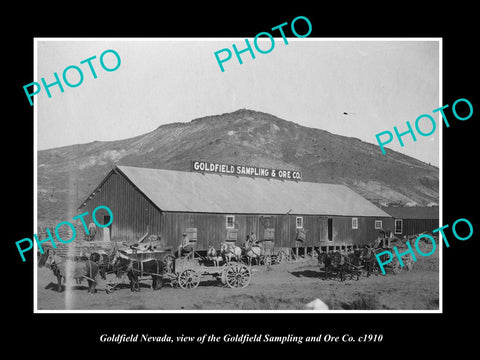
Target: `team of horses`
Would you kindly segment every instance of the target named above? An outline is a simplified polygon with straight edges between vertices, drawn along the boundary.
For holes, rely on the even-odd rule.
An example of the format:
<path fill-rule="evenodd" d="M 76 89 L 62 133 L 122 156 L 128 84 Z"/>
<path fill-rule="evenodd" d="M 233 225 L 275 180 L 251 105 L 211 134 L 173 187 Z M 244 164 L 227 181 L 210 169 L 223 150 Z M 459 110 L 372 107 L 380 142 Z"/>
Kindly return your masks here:
<path fill-rule="evenodd" d="M 98 253 L 92 254 L 89 258 L 83 257 L 80 259 L 71 259 L 62 257 L 58 255 L 52 249 L 47 249 L 38 258 L 38 266 L 50 268 L 57 279 L 57 291 L 61 293 L 62 287 L 62 280 L 65 282 L 73 280 L 79 285 L 84 279 L 87 280 L 89 293 L 95 293 L 96 289 L 97 278 L 100 274 L 101 278 L 106 278 L 104 271 L 100 269 L 99 263 L 102 255 Z"/>
<path fill-rule="evenodd" d="M 377 251 L 371 246 L 367 246 L 359 249 L 348 251 L 343 251 L 323 252 L 318 255 L 318 264 L 324 271 L 324 279 L 335 277 L 337 277 L 342 281 L 346 280 L 347 276 L 358 281 L 363 272 L 368 277 L 372 274 L 378 274 L 379 267 L 375 256 Z"/>
<path fill-rule="evenodd" d="M 168 256 L 161 260 L 154 259 L 143 261 L 136 261 L 129 258 L 126 254 L 115 247 L 109 255 L 101 251 L 82 255 L 74 259 L 66 258 L 57 255 L 53 249 L 48 249 L 38 256 L 38 266 L 50 268 L 57 279 L 57 291 L 62 292 L 62 280 L 66 283 L 73 280 L 78 284 L 86 280 L 88 284 L 88 292 L 93 294 L 97 291 L 98 277 L 106 281 L 106 273 L 112 273 L 119 277 L 127 274 L 131 291 L 140 291 L 139 279 L 146 276 L 152 276 L 152 290 L 160 290 L 163 285 L 163 274 L 167 272 L 173 272 L 175 260 L 174 256 Z M 358 280 L 362 272 L 369 276 L 374 273 L 378 273 L 378 265 L 375 255 L 375 249 L 369 246 L 349 252 L 344 251 L 322 252 L 318 255 L 318 264 L 324 271 L 324 279 L 328 278 L 337 277 L 342 281 L 349 276 Z M 259 263 L 261 258 L 264 254 L 259 245 L 252 241 L 247 241 L 243 248 L 227 242 L 222 242 L 219 253 L 212 245 L 207 251 L 206 258 L 218 266 L 222 262 L 227 263 L 233 261 L 241 262 L 246 261 L 250 266 L 255 261 Z M 112 287 L 107 285 L 103 288 L 108 293 L 112 291 Z"/>
<path fill-rule="evenodd" d="M 163 274 L 166 266 L 166 262 L 159 260 L 136 261 L 131 259 L 116 248 L 115 247 L 110 255 L 100 252 L 94 252 L 89 255 L 82 255 L 74 259 L 66 258 L 57 255 L 54 250 L 50 249 L 45 250 L 38 258 L 38 266 L 50 268 L 57 279 L 57 291 L 62 292 L 62 280 L 66 283 L 73 280 L 78 284 L 87 279 L 89 293 L 95 293 L 98 282 L 98 277 L 105 281 L 107 272 L 114 273 L 118 278 L 126 274 L 130 282 L 130 287 L 131 291 L 140 291 L 139 278 L 146 275 L 152 277 L 152 286 L 153 290 L 161 289 L 163 285 Z M 113 289 L 107 284 L 104 289 L 108 294 Z"/>
<path fill-rule="evenodd" d="M 242 248 L 233 243 L 229 242 L 222 242 L 220 249 L 220 256 L 216 259 L 221 259 L 227 262 L 233 261 L 242 262 L 244 258 L 249 265 L 253 265 L 252 264 L 255 260 L 257 265 L 264 254 L 262 249 L 256 242 L 247 240 Z M 213 254 L 214 248 L 209 247 L 210 254 Z M 207 251 L 207 257 L 210 255 Z"/>
<path fill-rule="evenodd" d="M 66 283 L 74 279 L 78 285 L 85 279 L 88 284 L 88 293 L 95 293 L 97 289 L 98 277 L 106 281 L 106 272 L 113 273 L 120 278 L 124 273 L 128 277 L 131 291 L 140 291 L 139 278 L 150 275 L 152 279 L 152 290 L 160 290 L 163 285 L 163 273 L 174 271 L 175 258 L 170 255 L 161 260 L 134 261 L 117 248 L 114 248 L 111 254 L 107 254 L 101 251 L 88 254 L 82 254 L 74 259 L 58 256 L 53 249 L 46 249 L 43 254 L 38 255 L 38 266 L 50 268 L 57 279 L 57 291 L 62 292 L 62 281 Z M 222 242 L 219 252 L 211 245 L 207 251 L 206 259 L 213 261 L 217 265 L 234 261 L 241 262 L 245 260 L 250 266 L 255 260 L 258 264 L 264 252 L 256 242 L 247 240 L 243 248 L 229 242 Z M 107 293 L 112 291 L 111 286 L 104 286 Z"/>

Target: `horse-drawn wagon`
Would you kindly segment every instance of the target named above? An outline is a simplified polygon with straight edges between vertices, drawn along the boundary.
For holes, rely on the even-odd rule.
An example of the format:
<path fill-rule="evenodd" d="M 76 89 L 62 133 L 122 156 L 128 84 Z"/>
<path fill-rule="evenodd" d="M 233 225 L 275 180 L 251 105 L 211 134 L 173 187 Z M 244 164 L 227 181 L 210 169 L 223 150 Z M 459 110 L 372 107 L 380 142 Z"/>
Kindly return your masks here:
<path fill-rule="evenodd" d="M 169 254 L 164 257 L 165 266 L 164 279 L 170 282 L 171 287 L 179 287 L 185 289 L 192 289 L 197 287 L 202 279 L 209 277 L 213 278 L 231 288 L 242 288 L 248 286 L 251 278 L 251 272 L 249 268 L 240 262 L 241 254 L 240 248 L 236 246 L 237 234 L 236 229 L 231 229 L 227 234 L 220 250 L 220 255 L 217 255 L 217 250 L 211 245 L 207 251 L 206 256 L 204 256 L 195 251 L 195 246 L 191 247 L 189 252 L 185 253 Z M 192 228 L 189 232 L 189 239 L 196 242 L 196 229 Z"/>
<path fill-rule="evenodd" d="M 379 237 L 374 243 L 372 247 L 376 254 L 380 254 L 381 252 L 388 251 L 392 254 L 395 254 L 394 248 L 396 248 L 399 253 L 407 252 L 408 248 L 409 247 L 405 244 L 412 239 L 416 238 L 417 234 L 412 236 L 406 237 L 402 240 L 394 236 L 387 236 Z M 411 253 L 402 256 L 401 260 L 403 264 L 403 267 L 398 257 L 394 255 L 391 262 L 384 265 L 385 270 L 393 273 L 397 274 L 403 271 L 409 271 L 413 269 L 414 264 L 414 260 Z M 389 257 L 388 254 L 380 255 L 380 261 L 384 262 L 388 260 Z"/>
<path fill-rule="evenodd" d="M 109 270 L 119 278 L 127 275 L 130 281 L 131 291 L 140 291 L 140 281 L 151 278 L 153 290 L 159 290 L 163 285 L 163 278 L 165 271 L 165 258 L 171 254 L 171 249 L 146 249 L 148 250 L 131 248 L 121 250 L 115 249 L 111 257 L 110 266 Z"/>
<path fill-rule="evenodd" d="M 165 281 L 173 287 L 179 287 L 185 289 L 192 289 L 197 287 L 203 278 L 210 277 L 219 280 L 225 285 L 231 288 L 243 288 L 249 284 L 251 277 L 250 269 L 245 265 L 216 255 L 216 250 L 212 257 L 208 251 L 206 258 L 195 251 L 197 236 L 196 228 L 185 229 L 185 240 L 178 250 L 171 247 L 164 247 L 151 241 L 140 244 L 143 238 L 135 245 L 130 245 L 128 249 L 116 249 L 111 261 L 113 272 L 127 274 L 130 280 L 132 291 L 139 290 L 139 280 L 152 276 L 152 288 L 156 290 L 162 287 Z"/>
<path fill-rule="evenodd" d="M 249 264 L 253 264 L 253 261 L 260 265 L 272 265 L 291 260 L 291 249 L 287 248 L 283 248 L 279 249 L 275 247 L 275 228 L 264 228 L 263 238 L 257 240 L 256 236 L 252 232 L 246 242 L 244 251 L 245 257 L 244 261 Z"/>
<path fill-rule="evenodd" d="M 244 264 L 233 261 L 229 262 L 219 261 L 214 261 L 203 257 L 195 258 L 189 256 L 182 258 L 175 258 L 174 263 L 173 272 L 170 266 L 166 266 L 167 272 L 164 273 L 164 278 L 169 280 L 172 287 L 179 287 L 183 289 L 192 289 L 197 287 L 202 279 L 206 277 L 211 277 L 231 288 L 244 288 L 250 283 L 251 277 L 251 270 Z"/>
<path fill-rule="evenodd" d="M 337 251 L 320 253 L 318 260 L 319 265 L 323 265 L 323 280 L 333 277 L 338 277 L 340 281 L 345 281 L 347 278 L 351 280 L 355 279 L 359 280 L 364 267 L 361 261 L 361 254 L 359 250 L 353 251 Z"/>

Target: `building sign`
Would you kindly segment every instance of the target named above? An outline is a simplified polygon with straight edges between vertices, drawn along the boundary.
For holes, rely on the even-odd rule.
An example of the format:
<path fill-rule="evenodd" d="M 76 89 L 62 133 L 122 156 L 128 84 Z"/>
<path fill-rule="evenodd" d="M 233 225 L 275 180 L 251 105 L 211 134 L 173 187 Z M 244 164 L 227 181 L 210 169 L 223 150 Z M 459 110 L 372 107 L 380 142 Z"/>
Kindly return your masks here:
<path fill-rule="evenodd" d="M 201 161 L 192 161 L 192 171 L 206 173 L 212 173 L 225 174 L 239 176 L 261 177 L 266 178 L 273 178 L 277 179 L 298 181 L 302 179 L 301 171 L 293 170 L 273 169 L 260 167 L 240 165 L 224 164 Z"/>

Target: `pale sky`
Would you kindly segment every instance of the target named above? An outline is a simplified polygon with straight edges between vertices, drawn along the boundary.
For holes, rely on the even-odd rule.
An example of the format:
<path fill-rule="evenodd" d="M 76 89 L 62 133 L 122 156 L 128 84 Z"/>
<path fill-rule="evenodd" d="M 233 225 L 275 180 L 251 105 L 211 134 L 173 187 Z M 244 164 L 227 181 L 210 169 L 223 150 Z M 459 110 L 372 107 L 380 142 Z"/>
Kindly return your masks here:
<path fill-rule="evenodd" d="M 55 86 L 51 88 L 52 98 L 48 98 L 44 89 L 34 99 L 37 109 L 37 146 L 39 150 L 81 143 L 124 139 L 149 132 L 163 124 L 189 121 L 199 117 L 224 113 L 244 108 L 265 112 L 301 125 L 326 130 L 332 133 L 359 138 L 376 145 L 375 134 L 398 127 L 400 131 L 406 130 L 406 120 L 414 127 L 415 119 L 422 114 L 431 114 L 437 121 L 437 131 L 429 137 L 417 136 L 417 141 L 404 137 L 405 147 L 400 147 L 397 140 L 386 146 L 437 166 L 439 165 L 439 152 L 440 122 L 438 113 L 433 116 L 432 110 L 440 107 L 439 62 L 439 40 L 425 40 L 405 39 L 400 41 L 392 39 L 373 40 L 369 39 L 351 41 L 314 38 L 288 38 L 289 45 L 285 45 L 282 38 L 276 38 L 275 48 L 269 54 L 260 54 L 254 49 L 256 58 L 252 59 L 248 52 L 242 54 L 243 64 L 239 64 L 234 54 L 230 60 L 224 63 L 225 72 L 221 72 L 214 55 L 215 51 L 235 45 L 242 50 L 245 46 L 245 38 L 226 39 L 89 39 L 77 40 L 65 38 L 55 40 L 37 39 L 37 72 L 35 82 L 44 77 L 47 83 L 54 82 L 53 72 L 57 72 L 60 78 L 66 66 L 77 65 L 83 70 L 84 80 L 80 86 L 73 88 L 64 85 L 64 94 Z M 100 54 L 109 48 L 115 50 L 121 56 L 121 65 L 115 72 L 105 72 L 99 64 Z M 98 56 L 92 63 L 99 78 L 93 79 L 87 64 L 79 62 L 94 55 Z M 75 70 L 69 73 L 70 82 L 76 82 Z M 105 61 L 116 65 L 113 56 L 106 56 Z M 271 42 L 267 39 L 260 47 L 267 50 Z M 430 129 L 426 123 L 421 127 L 426 133 Z"/>

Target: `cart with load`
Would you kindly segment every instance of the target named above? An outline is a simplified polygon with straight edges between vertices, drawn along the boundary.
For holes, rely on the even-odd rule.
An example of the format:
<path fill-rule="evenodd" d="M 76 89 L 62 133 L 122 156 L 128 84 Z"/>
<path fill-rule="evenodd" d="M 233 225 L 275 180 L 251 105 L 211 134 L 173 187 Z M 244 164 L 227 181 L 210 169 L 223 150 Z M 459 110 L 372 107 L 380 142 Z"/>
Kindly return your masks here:
<path fill-rule="evenodd" d="M 183 289 L 191 289 L 196 288 L 205 277 L 210 277 L 219 281 L 230 288 L 244 288 L 250 283 L 251 277 L 251 270 L 244 264 L 236 262 L 215 262 L 202 257 L 196 258 L 184 257 L 186 258 L 178 258 L 174 260 L 174 264 L 173 271 L 164 272 L 164 279 L 168 279 L 172 287 L 179 287 Z"/>
<path fill-rule="evenodd" d="M 377 255 L 384 251 L 388 251 L 392 254 L 394 254 L 392 261 L 384 265 L 385 271 L 388 271 L 394 274 L 397 274 L 403 271 L 409 271 L 413 269 L 414 264 L 414 260 L 411 253 L 402 256 L 401 259 L 403 266 L 401 265 L 399 260 L 395 253 L 394 248 L 397 248 L 398 253 L 404 253 L 408 251 L 408 247 L 405 243 L 413 237 L 407 237 L 403 240 L 393 236 L 389 237 L 385 236 L 383 237 L 379 237 L 374 244 L 374 250 Z M 380 256 L 380 261 L 384 262 L 388 261 L 389 257 L 388 253 Z"/>
<path fill-rule="evenodd" d="M 157 290 L 163 286 L 163 280 L 166 269 L 166 257 L 171 256 L 171 248 L 146 250 L 128 248 L 130 249 L 116 249 L 113 255 L 112 270 L 116 275 L 122 279 L 111 284 L 113 289 L 123 282 L 126 274 L 129 278 L 132 291 L 140 291 L 140 281 L 152 279 L 152 289 Z"/>
<path fill-rule="evenodd" d="M 210 256 L 204 257 L 195 251 L 195 246 L 197 239 L 197 228 L 189 228 L 184 231 L 188 237 L 190 244 L 193 244 L 192 251 L 183 255 L 179 253 L 177 258 L 171 254 L 164 256 L 165 270 L 163 278 L 168 281 L 172 287 L 179 287 L 183 289 L 192 289 L 197 287 L 204 278 L 209 277 L 222 282 L 222 284 L 231 288 L 244 288 L 250 283 L 251 277 L 250 269 L 244 264 L 234 261 L 225 262 L 225 259 L 219 256 Z M 227 240 L 235 244 L 236 237 L 237 233 L 232 231 L 227 233 Z"/>

